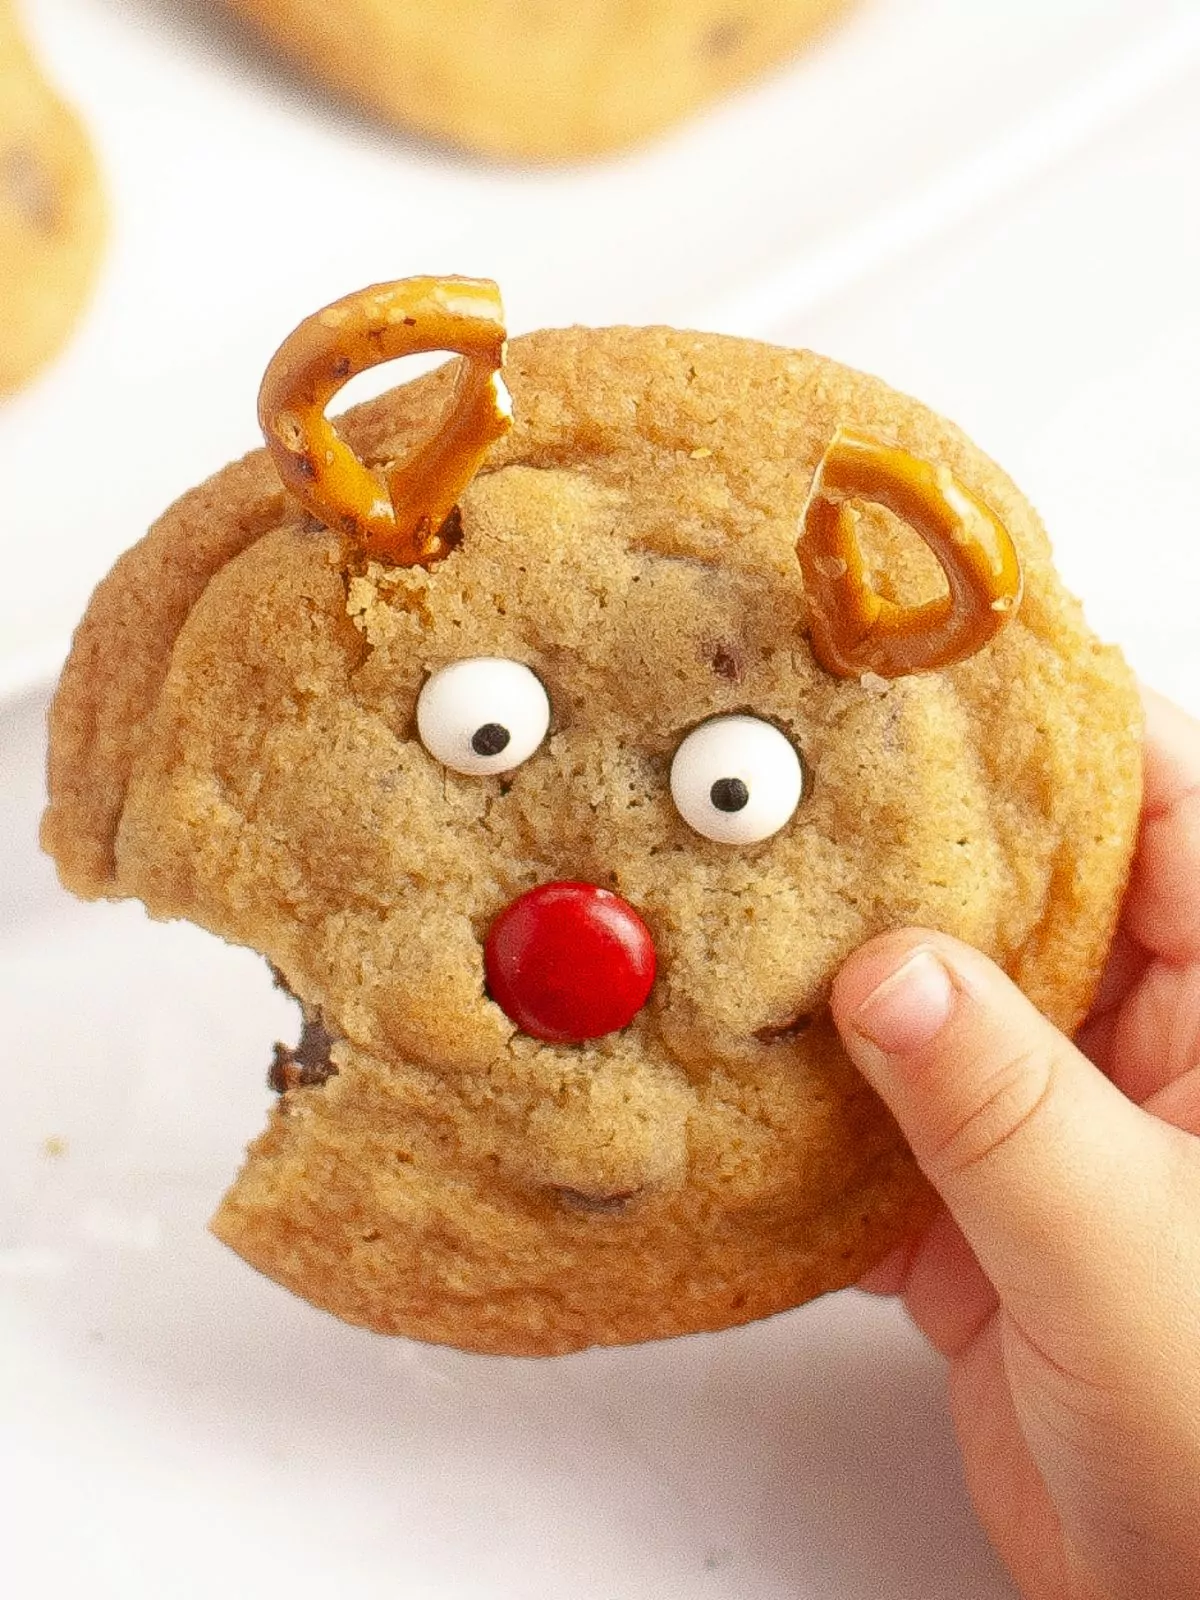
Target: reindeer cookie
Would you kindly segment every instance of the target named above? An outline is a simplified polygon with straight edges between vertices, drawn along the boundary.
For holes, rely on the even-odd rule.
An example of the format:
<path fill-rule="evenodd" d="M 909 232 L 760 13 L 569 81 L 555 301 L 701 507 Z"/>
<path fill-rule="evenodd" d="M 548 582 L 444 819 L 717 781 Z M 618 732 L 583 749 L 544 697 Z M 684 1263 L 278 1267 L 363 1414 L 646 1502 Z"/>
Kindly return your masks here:
<path fill-rule="evenodd" d="M 263 952 L 303 1008 L 303 1034 L 270 1068 L 280 1102 L 215 1217 L 215 1232 L 260 1270 L 350 1322 L 487 1352 L 550 1353 L 736 1325 L 851 1282 L 928 1213 L 929 1195 L 891 1120 L 840 1050 L 826 1002 L 839 963 L 870 934 L 913 921 L 944 928 L 996 956 L 1057 1025 L 1075 1028 L 1091 1000 L 1127 874 L 1139 804 L 1139 717 L 1134 684 L 1117 652 L 1099 645 L 1058 582 L 1037 517 L 1004 475 L 947 422 L 874 380 L 813 355 L 671 329 L 553 330 L 505 344 L 494 287 L 466 280 L 412 280 L 350 296 L 302 324 L 270 364 L 260 401 L 268 448 L 228 468 L 175 505 L 101 585 L 78 632 L 52 713 L 51 802 L 43 833 L 67 886 L 86 896 L 139 896 L 158 917 L 185 917 Z M 324 408 L 346 379 L 376 361 L 432 348 L 463 359 L 327 423 Z"/>
<path fill-rule="evenodd" d="M 0 0 L 0 394 L 16 387 L 33 374 L 64 342 L 90 289 L 100 251 L 104 222 L 98 175 L 90 146 L 77 120 L 44 81 L 20 35 L 9 0 Z"/>
<path fill-rule="evenodd" d="M 548 160 L 586 156 L 646 137 L 792 53 L 845 5 L 845 0 L 756 0 L 752 6 L 720 0 L 560 0 L 558 4 L 515 5 L 509 0 L 341 0 L 235 0 L 236 4 L 280 50 L 352 98 L 400 125 L 490 155 Z"/>

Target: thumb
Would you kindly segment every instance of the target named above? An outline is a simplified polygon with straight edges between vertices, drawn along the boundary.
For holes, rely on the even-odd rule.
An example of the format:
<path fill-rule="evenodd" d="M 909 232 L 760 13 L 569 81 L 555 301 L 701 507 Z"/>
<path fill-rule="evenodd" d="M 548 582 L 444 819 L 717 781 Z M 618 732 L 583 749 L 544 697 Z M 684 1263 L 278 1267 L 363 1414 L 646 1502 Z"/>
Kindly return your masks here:
<path fill-rule="evenodd" d="M 924 1172 L 937 1188 L 1004 1304 L 1029 1335 L 1070 1364 L 1097 1356 L 1104 1322 L 1134 1315 L 1139 1281 L 1151 1272 L 1165 1195 L 1170 1192 L 1168 1139 L 1164 1127 L 1132 1104 L 984 956 L 946 935 L 910 930 L 876 938 L 850 958 L 835 981 L 831 1001 L 835 1021 L 851 1058 L 891 1109 Z"/>

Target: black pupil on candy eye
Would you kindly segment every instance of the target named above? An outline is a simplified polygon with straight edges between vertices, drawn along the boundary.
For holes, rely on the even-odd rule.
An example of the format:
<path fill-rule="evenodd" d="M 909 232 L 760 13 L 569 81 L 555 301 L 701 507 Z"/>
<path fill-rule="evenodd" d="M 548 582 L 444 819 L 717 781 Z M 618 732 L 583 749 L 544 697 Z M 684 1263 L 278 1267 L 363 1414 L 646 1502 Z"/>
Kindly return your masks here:
<path fill-rule="evenodd" d="M 490 757 L 500 754 L 509 745 L 511 736 L 509 730 L 497 723 L 491 722 L 483 725 L 476 730 L 471 739 L 471 747 L 475 754 L 481 757 Z"/>
<path fill-rule="evenodd" d="M 710 790 L 710 799 L 715 809 L 725 813 L 736 813 L 747 805 L 750 797 L 748 786 L 739 778 L 721 778 L 714 782 Z"/>

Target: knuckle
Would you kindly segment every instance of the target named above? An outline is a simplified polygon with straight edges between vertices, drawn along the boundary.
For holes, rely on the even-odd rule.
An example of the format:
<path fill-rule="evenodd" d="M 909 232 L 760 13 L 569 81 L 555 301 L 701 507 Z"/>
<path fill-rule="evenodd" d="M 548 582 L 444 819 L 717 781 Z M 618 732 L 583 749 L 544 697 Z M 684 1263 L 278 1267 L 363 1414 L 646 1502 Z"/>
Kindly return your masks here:
<path fill-rule="evenodd" d="M 959 1115 L 939 1131 L 922 1162 L 929 1177 L 938 1185 L 972 1176 L 1009 1158 L 1037 1129 L 1052 1098 L 1058 1073 L 1054 1055 L 1032 1048 L 1009 1058 L 987 1075 L 981 1091 L 967 1106 L 959 1106 Z"/>

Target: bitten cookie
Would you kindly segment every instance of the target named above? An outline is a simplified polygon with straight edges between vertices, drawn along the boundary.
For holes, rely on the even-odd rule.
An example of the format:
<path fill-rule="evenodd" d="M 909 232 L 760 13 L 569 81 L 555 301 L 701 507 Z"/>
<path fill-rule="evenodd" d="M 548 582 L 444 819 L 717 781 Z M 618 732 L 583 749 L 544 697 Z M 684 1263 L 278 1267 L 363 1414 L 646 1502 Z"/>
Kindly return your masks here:
<path fill-rule="evenodd" d="M 593 0 L 519 7 L 508 0 L 477 0 L 466 6 L 447 0 L 350 0 L 333 7 L 324 0 L 231 0 L 282 52 L 368 108 L 408 128 L 488 155 L 552 160 L 593 154 L 647 137 L 792 53 L 845 5 L 845 0 L 756 0 L 755 5 L 717 0 Z"/>
<path fill-rule="evenodd" d="M 183 497 L 102 583 L 80 628 L 52 711 L 51 798 L 43 835 L 67 886 L 84 896 L 131 896 L 263 952 L 304 1009 L 303 1036 L 270 1069 L 280 1102 L 215 1217 L 215 1232 L 257 1268 L 348 1321 L 480 1351 L 542 1354 L 728 1327 L 850 1283 L 926 1216 L 931 1199 L 892 1121 L 840 1049 L 826 1002 L 839 963 L 871 934 L 914 921 L 948 930 L 995 957 L 1057 1025 L 1074 1030 L 1091 1002 L 1126 879 L 1139 809 L 1140 719 L 1134 684 L 1118 652 L 1099 644 L 1057 578 L 1038 518 L 1006 476 L 950 424 L 876 380 L 812 354 L 667 328 L 546 331 L 512 342 L 499 379 L 503 331 L 490 285 L 415 279 L 348 298 L 307 321 L 272 361 L 260 402 L 269 444 Z M 387 356 L 436 347 L 465 358 L 326 423 L 323 408 L 348 376 Z"/>
<path fill-rule="evenodd" d="M 95 160 L 79 122 L 44 81 L 20 34 L 10 0 L 0 0 L 0 394 L 21 384 L 58 350 L 73 326 L 94 278 L 104 231 L 103 205 Z"/>

